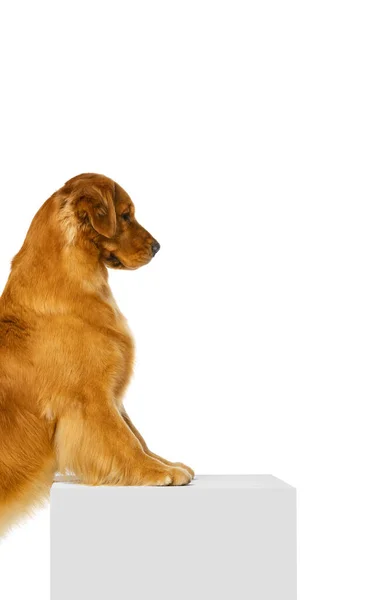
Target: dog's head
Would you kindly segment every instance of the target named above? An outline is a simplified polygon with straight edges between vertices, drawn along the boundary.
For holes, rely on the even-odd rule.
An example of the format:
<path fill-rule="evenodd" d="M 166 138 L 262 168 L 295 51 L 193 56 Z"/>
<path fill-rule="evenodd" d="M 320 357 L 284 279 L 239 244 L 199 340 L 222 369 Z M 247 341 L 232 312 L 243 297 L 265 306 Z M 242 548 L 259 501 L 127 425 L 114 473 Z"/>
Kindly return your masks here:
<path fill-rule="evenodd" d="M 102 175 L 88 173 L 79 175 L 69 180 L 61 190 L 63 200 L 61 206 L 61 211 L 68 215 L 68 227 L 69 225 L 70 210 L 73 221 L 72 228 L 73 243 L 79 243 L 91 242 L 97 247 L 100 253 L 100 259 L 109 267 L 117 269 L 135 269 L 148 263 L 160 248 L 159 243 L 137 221 L 135 217 L 135 209 L 131 199 L 128 195 L 117 183 Z"/>

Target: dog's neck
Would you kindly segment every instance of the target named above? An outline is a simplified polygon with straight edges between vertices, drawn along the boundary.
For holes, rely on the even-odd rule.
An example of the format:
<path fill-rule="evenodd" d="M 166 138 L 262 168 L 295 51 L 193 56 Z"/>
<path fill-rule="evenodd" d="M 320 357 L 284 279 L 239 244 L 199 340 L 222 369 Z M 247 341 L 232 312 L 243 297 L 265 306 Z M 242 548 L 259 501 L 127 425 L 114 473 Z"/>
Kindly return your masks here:
<path fill-rule="evenodd" d="M 70 297 L 84 296 L 90 294 L 94 296 L 98 295 L 102 300 L 107 301 L 111 293 L 108 283 L 108 274 L 107 269 L 100 259 L 100 252 L 92 241 L 86 241 L 82 242 L 75 238 L 69 239 L 66 231 L 59 225 L 57 199 L 53 195 L 40 209 L 33 220 L 21 249 L 12 262 L 12 269 L 3 294 L 3 299 L 9 298 L 21 304 L 26 302 L 42 312 L 63 311 L 67 309 Z"/>

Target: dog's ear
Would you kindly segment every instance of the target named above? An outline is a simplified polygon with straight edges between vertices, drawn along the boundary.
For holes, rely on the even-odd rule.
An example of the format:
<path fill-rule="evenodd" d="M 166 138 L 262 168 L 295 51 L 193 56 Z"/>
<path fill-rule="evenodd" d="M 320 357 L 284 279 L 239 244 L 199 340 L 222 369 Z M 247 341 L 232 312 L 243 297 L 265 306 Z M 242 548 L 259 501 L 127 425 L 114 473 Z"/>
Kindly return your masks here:
<path fill-rule="evenodd" d="M 72 195 L 76 213 L 81 216 L 86 214 L 91 225 L 95 231 L 99 234 L 109 238 L 113 237 L 116 232 L 117 223 L 115 205 L 114 206 L 115 186 L 113 181 L 107 178 L 99 178 L 93 175 L 86 174 L 72 179 L 65 184 L 67 186 L 71 184 L 74 189 Z"/>
<path fill-rule="evenodd" d="M 89 194 L 85 196 L 86 205 L 85 208 L 92 226 L 96 232 L 108 238 L 112 238 L 115 235 L 117 223 L 116 218 L 116 212 L 114 204 L 114 188 L 112 191 L 111 186 L 94 186 L 94 185 L 87 188 Z"/>

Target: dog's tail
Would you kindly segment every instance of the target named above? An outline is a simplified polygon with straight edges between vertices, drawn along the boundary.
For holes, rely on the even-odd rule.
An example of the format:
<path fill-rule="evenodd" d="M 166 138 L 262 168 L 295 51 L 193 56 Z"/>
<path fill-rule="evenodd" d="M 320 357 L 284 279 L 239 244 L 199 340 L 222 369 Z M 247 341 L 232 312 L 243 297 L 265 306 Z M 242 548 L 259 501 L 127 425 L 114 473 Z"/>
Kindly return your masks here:
<path fill-rule="evenodd" d="M 0 409 L 0 538 L 4 535 L 15 523 L 29 515 L 47 499 L 53 480 L 55 470 L 55 461 L 54 452 L 46 423 L 34 415 L 13 406 L 10 410 Z"/>
<path fill-rule="evenodd" d="M 0 538 L 9 532 L 10 528 L 33 514 L 36 509 L 44 505 L 48 498 L 53 479 L 53 469 L 52 473 L 46 474 L 46 470 L 43 474 L 27 485 L 19 492 L 0 501 Z"/>

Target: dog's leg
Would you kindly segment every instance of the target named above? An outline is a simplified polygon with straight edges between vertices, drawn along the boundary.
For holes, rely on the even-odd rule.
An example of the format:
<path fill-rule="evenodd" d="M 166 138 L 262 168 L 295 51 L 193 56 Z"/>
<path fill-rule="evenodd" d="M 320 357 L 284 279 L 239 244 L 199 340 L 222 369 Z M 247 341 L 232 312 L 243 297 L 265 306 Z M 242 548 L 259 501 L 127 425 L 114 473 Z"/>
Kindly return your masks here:
<path fill-rule="evenodd" d="M 144 439 L 132 422 L 124 407 L 121 408 L 121 414 L 126 423 L 132 432 L 136 437 L 139 441 L 145 453 L 151 457 L 161 462 L 166 465 L 181 468 L 185 470 L 189 473 L 193 479 L 195 475 L 193 469 L 183 463 L 179 462 L 173 462 L 169 461 L 150 451 Z"/>
<path fill-rule="evenodd" d="M 95 399 L 76 408 L 59 417 L 55 437 L 55 443 L 58 459 L 59 471 L 63 473 L 70 471 L 76 474 L 82 482 L 92 485 L 185 485 L 191 481 L 191 475 L 181 468 L 165 464 L 146 454 L 140 442 L 132 432 L 116 408 L 105 401 L 102 405 L 99 399 Z"/>

